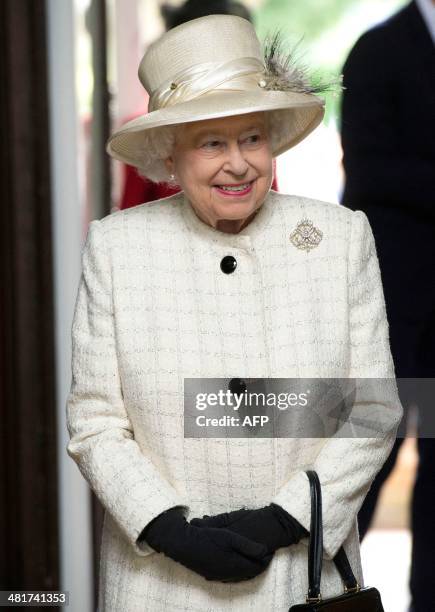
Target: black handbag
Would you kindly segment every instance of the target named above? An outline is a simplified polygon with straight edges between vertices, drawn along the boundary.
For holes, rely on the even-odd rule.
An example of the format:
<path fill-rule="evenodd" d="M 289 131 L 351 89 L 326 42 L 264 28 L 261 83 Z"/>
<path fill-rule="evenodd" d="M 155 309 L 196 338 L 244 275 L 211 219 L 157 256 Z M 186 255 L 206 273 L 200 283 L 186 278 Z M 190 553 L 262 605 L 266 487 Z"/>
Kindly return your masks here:
<path fill-rule="evenodd" d="M 308 576 L 309 588 L 305 603 L 291 606 L 288 612 L 384 612 L 379 591 L 373 587 L 367 587 L 361 588 L 355 577 L 344 549 L 342 546 L 333 560 L 339 572 L 344 584 L 344 592 L 337 596 L 326 599 L 322 598 L 320 588 L 323 552 L 322 509 L 320 481 L 316 472 L 309 469 L 306 473 L 310 481 L 311 504 L 311 513 L 308 566 Z"/>

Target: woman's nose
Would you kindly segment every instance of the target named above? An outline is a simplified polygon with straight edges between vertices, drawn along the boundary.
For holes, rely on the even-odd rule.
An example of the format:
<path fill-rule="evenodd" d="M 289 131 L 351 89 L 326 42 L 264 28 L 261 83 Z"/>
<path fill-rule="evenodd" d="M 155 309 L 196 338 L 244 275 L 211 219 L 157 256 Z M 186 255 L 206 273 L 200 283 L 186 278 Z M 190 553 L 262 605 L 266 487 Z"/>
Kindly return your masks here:
<path fill-rule="evenodd" d="M 228 145 L 227 154 L 227 158 L 224 165 L 224 169 L 231 172 L 236 175 L 243 175 L 247 172 L 249 165 L 244 156 L 239 144 L 237 142 L 236 144 Z"/>

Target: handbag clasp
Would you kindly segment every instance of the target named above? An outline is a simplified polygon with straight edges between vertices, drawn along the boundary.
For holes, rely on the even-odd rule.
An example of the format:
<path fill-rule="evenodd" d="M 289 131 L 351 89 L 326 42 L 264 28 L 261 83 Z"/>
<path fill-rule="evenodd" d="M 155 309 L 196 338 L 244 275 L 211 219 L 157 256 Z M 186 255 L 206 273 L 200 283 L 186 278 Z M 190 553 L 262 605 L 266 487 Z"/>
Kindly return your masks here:
<path fill-rule="evenodd" d="M 350 593 L 359 592 L 361 587 L 360 586 L 358 582 L 357 582 L 355 587 L 347 587 L 345 584 L 344 589 L 344 593 Z"/>
<path fill-rule="evenodd" d="M 322 597 L 320 591 L 317 597 L 309 597 L 309 596 L 307 593 L 306 599 L 306 603 L 319 603 L 322 601 Z"/>

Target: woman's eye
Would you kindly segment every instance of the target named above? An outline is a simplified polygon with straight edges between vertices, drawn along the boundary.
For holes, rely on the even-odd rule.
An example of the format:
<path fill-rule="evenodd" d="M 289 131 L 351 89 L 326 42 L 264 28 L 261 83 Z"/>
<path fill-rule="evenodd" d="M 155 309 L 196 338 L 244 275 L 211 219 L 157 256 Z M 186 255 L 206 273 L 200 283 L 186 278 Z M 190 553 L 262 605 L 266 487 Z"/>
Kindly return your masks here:
<path fill-rule="evenodd" d="M 206 148 L 210 148 L 212 149 L 217 147 L 220 145 L 220 141 L 214 140 L 216 141 L 209 141 L 203 144 L 202 147 Z"/>
<path fill-rule="evenodd" d="M 260 135 L 258 134 L 253 135 L 250 136 L 245 140 L 249 143 L 257 143 L 260 139 Z"/>

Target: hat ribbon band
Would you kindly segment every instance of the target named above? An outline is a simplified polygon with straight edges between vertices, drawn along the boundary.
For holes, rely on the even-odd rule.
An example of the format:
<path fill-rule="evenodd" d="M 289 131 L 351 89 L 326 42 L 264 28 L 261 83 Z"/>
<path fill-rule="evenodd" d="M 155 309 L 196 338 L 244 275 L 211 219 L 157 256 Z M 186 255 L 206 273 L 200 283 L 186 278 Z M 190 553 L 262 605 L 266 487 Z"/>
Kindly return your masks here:
<path fill-rule="evenodd" d="M 231 91 L 243 91 L 255 89 L 264 85 L 260 83 L 265 71 L 264 65 L 259 59 L 251 57 L 237 58 L 224 63 L 206 62 L 188 68 L 176 74 L 153 93 L 150 97 L 148 108 L 149 112 L 195 99 L 215 90 Z"/>

